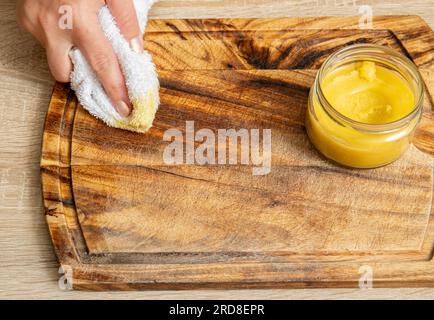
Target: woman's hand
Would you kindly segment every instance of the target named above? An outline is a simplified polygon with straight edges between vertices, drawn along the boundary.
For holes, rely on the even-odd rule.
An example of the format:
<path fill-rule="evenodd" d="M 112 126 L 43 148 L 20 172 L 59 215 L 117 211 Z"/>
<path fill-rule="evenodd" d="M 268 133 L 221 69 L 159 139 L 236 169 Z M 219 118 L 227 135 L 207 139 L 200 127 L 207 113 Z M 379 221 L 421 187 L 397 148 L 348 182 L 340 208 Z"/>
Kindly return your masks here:
<path fill-rule="evenodd" d="M 143 51 L 143 43 L 134 5 L 132 0 L 18 0 L 17 11 L 17 18 L 19 23 L 39 40 L 46 50 L 49 67 L 55 79 L 61 82 L 68 82 L 72 68 L 72 64 L 68 55 L 72 47 L 78 47 L 84 55 L 99 78 L 106 92 L 119 113 L 124 116 L 128 116 L 132 108 L 128 96 L 124 78 L 117 58 L 109 42 L 106 38 L 99 24 L 97 13 L 102 6 L 106 4 L 115 18 L 120 30 L 135 51 L 139 52 Z M 61 14 L 69 11 L 71 15 L 70 28 L 63 27 L 59 20 L 67 18 Z M 70 9 L 64 12 L 60 10 L 62 8 Z"/>

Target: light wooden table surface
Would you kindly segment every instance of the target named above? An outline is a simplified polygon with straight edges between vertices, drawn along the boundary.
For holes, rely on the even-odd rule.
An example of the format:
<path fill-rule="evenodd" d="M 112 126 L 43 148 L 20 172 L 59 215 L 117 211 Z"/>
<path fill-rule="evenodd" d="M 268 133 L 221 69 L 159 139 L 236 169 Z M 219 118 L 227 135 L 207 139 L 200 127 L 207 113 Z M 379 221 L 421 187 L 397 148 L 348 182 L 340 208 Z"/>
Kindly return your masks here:
<path fill-rule="evenodd" d="M 183 291 L 111 292 L 103 293 L 81 292 L 66 292 L 59 290 L 57 285 L 58 267 L 51 244 L 42 208 L 39 169 L 39 164 L 43 124 L 53 84 L 53 80 L 49 73 L 43 49 L 39 45 L 32 37 L 19 29 L 15 21 L 15 0 L 1 0 L 0 5 L 0 222 L 0 298 L 61 299 L 102 299 L 107 298 L 130 299 L 304 299 L 322 299 L 423 298 L 434 299 L 434 289 L 373 289 L 369 290 L 351 289 L 260 290 L 200 291 Z M 414 14 L 422 16 L 434 29 L 434 0 L 414 1 L 388 0 L 384 1 L 322 0 L 283 1 L 273 0 L 199 0 L 195 1 L 171 0 L 162 0 L 152 9 L 151 18 L 200 18 L 223 17 L 265 17 L 319 15 L 358 15 L 358 7 L 365 4 L 372 5 L 374 15 L 399 14 Z"/>

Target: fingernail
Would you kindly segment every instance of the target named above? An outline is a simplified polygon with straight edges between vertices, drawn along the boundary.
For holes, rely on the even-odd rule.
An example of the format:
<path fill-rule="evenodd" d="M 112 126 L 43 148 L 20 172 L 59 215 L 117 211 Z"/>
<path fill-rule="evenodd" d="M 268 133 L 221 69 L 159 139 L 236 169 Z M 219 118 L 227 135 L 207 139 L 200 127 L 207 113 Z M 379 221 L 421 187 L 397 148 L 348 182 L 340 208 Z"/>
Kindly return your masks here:
<path fill-rule="evenodd" d="M 115 106 L 117 111 L 121 116 L 125 117 L 129 116 L 130 112 L 130 110 L 127 104 L 123 101 L 119 101 Z"/>
<path fill-rule="evenodd" d="M 130 46 L 133 51 L 137 53 L 143 53 L 143 45 L 142 38 L 139 36 L 138 36 L 134 38 L 130 41 Z"/>

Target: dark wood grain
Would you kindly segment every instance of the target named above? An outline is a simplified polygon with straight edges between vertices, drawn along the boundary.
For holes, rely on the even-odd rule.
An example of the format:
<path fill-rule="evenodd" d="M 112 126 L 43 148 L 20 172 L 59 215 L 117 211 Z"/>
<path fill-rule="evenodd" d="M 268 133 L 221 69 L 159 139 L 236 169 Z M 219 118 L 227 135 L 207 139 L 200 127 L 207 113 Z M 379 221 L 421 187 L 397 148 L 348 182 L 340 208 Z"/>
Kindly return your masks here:
<path fill-rule="evenodd" d="M 72 266 L 74 288 L 99 290 L 219 288 L 294 287 L 353 287 L 358 285 L 360 266 L 369 265 L 374 269 L 374 286 L 434 286 L 433 249 L 434 244 L 433 189 L 433 132 L 432 103 L 434 52 L 434 34 L 420 18 L 412 16 L 398 17 L 375 17 L 373 30 L 358 30 L 356 18 L 251 19 L 183 20 L 151 20 L 146 36 L 146 47 L 153 55 L 159 71 L 161 86 L 161 106 L 152 129 L 145 135 L 109 128 L 85 112 L 67 86 L 56 84 L 45 125 L 41 166 L 46 215 L 53 243 L 61 264 Z M 318 68 L 329 54 L 346 45 L 365 42 L 387 45 L 410 57 L 421 70 L 427 89 L 424 118 L 416 134 L 414 144 L 402 159 L 388 166 L 373 170 L 351 170 L 331 164 L 315 151 L 305 134 L 304 121 L 308 93 Z M 185 132 L 185 121 L 194 121 L 196 130 L 207 128 L 215 132 L 223 128 L 272 129 L 272 171 L 266 176 L 253 176 L 250 165 L 165 165 L 162 154 L 167 142 L 162 141 L 165 130 L 175 128 Z"/>

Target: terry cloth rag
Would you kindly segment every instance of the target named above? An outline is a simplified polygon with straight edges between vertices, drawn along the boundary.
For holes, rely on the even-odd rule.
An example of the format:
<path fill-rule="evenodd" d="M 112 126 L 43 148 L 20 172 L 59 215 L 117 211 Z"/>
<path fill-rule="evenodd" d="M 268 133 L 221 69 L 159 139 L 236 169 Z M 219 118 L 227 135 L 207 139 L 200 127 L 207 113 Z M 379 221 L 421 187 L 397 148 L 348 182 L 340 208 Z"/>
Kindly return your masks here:
<path fill-rule="evenodd" d="M 151 56 L 148 52 L 137 53 L 131 49 L 128 42 L 121 33 L 107 6 L 103 6 L 98 13 L 99 21 L 104 32 L 112 46 L 121 66 L 125 79 L 129 97 L 133 106 L 133 110 L 129 116 L 124 119 L 115 109 L 97 77 L 79 49 L 73 48 L 70 53 L 74 68 L 70 76 L 72 88 L 75 92 L 81 105 L 91 114 L 100 119 L 110 126 L 137 132 L 146 132 L 152 125 L 159 103 L 159 84 L 157 72 Z M 146 25 L 149 10 L 156 0 L 135 0 L 135 5 L 142 33 L 143 33 Z"/>

